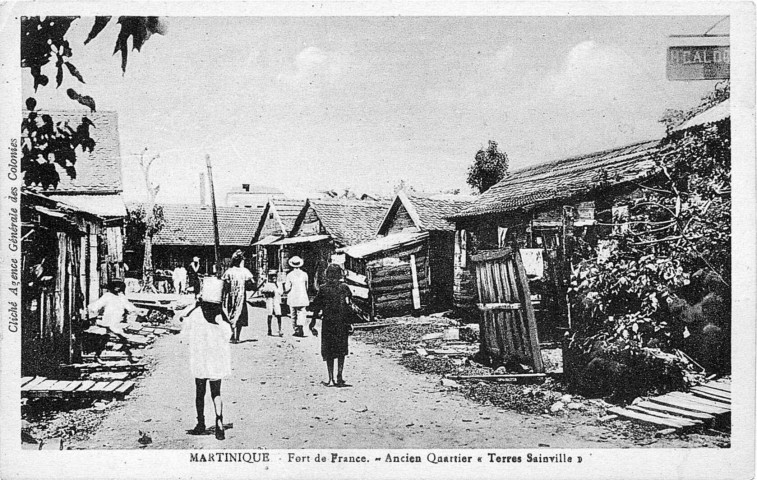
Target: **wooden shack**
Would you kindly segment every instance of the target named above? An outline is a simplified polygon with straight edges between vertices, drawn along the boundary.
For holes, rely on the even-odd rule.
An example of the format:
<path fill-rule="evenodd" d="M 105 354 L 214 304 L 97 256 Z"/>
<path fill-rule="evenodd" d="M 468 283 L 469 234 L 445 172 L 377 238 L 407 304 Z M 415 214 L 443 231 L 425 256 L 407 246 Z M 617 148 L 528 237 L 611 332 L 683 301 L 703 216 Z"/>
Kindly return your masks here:
<path fill-rule="evenodd" d="M 406 194 L 400 190 L 386 212 L 377 230 L 377 239 L 368 242 L 340 249 L 346 256 L 346 268 L 352 272 L 366 276 L 371 295 L 373 312 L 383 315 L 403 313 L 424 308 L 436 311 L 448 308 L 452 305 L 454 280 L 454 245 L 455 225 L 444 218 L 461 210 L 470 204 L 472 197 L 454 196 L 427 197 Z"/>
<path fill-rule="evenodd" d="M 105 219 L 72 206 L 29 191 L 22 191 L 21 206 L 21 263 L 22 288 L 21 292 L 22 376 L 44 374 L 60 365 L 77 361 L 80 354 L 79 334 L 86 327 L 80 313 L 84 307 L 98 298 L 101 292 L 100 284 L 108 270 L 108 259 L 117 257 L 116 247 L 107 237 L 108 226 Z"/>
<path fill-rule="evenodd" d="M 296 219 L 289 236 L 271 244 L 275 246 L 281 246 L 281 266 L 284 271 L 289 271 L 288 260 L 293 256 L 300 256 L 304 261 L 303 270 L 309 274 L 314 294 L 320 284 L 325 268 L 331 261 L 338 248 L 354 245 L 376 237 L 377 229 L 389 204 L 384 201 L 359 200 L 347 201 L 308 199 Z"/>
<path fill-rule="evenodd" d="M 268 200 L 262 212 L 257 229 L 253 237 L 252 242 L 256 256 L 255 273 L 259 276 L 264 276 L 268 270 L 276 270 L 280 272 L 284 270 L 282 259 L 284 247 L 280 245 L 272 245 L 272 243 L 287 237 L 290 233 L 298 216 L 305 205 L 306 200 L 278 199 L 273 199 Z"/>
<path fill-rule="evenodd" d="M 659 141 L 648 141 L 613 149 L 541 164 L 513 171 L 507 177 L 483 194 L 468 207 L 451 217 L 457 226 L 455 252 L 455 302 L 460 306 L 475 305 L 477 300 L 471 255 L 478 252 L 508 247 L 519 249 L 528 276 L 541 339 L 559 339 L 560 329 L 569 327 L 569 313 L 566 298 L 571 262 L 583 246 L 601 249 L 611 244 L 613 229 L 623 228 L 624 214 L 638 189 L 637 182 L 660 173 L 654 158 L 658 152 Z"/>

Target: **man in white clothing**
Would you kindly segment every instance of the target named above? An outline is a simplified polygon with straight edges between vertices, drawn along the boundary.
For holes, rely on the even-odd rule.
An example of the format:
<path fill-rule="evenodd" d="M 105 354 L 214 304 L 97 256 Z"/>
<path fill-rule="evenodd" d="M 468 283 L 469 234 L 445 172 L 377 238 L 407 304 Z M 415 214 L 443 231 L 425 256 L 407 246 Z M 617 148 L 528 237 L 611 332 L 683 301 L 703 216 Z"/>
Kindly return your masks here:
<path fill-rule="evenodd" d="M 303 327 L 306 323 L 305 310 L 310 303 L 308 295 L 308 285 L 309 281 L 308 274 L 300 269 L 304 263 L 301 257 L 295 256 L 289 260 L 289 265 L 294 269 L 287 274 L 285 285 L 285 293 L 287 293 L 287 304 L 290 308 L 294 332 L 294 336 L 304 336 Z"/>

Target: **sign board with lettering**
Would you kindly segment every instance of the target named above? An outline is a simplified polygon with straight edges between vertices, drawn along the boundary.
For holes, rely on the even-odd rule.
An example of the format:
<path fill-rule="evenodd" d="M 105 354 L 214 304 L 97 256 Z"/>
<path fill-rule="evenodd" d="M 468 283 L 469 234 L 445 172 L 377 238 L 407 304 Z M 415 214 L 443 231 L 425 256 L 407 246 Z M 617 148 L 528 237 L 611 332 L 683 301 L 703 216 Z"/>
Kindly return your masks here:
<path fill-rule="evenodd" d="M 673 81 L 708 80 L 726 79 L 730 78 L 730 47 L 727 39 L 707 37 L 687 38 L 679 44 L 668 47 L 667 56 L 667 79 Z"/>

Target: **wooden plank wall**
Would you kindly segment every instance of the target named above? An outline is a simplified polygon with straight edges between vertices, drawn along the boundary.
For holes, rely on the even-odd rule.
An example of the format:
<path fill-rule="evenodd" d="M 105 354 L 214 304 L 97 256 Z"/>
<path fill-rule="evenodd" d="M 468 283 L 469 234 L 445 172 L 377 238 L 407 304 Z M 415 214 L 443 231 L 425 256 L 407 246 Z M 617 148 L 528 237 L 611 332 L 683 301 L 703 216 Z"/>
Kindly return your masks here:
<path fill-rule="evenodd" d="M 376 312 L 382 315 L 405 313 L 413 311 L 413 298 L 412 293 L 413 287 L 412 270 L 410 266 L 411 255 L 414 255 L 420 297 L 422 306 L 428 305 L 430 291 L 429 287 L 428 242 L 426 241 L 418 245 L 393 253 L 388 256 L 369 261 L 366 266 L 370 281 L 369 286 Z"/>

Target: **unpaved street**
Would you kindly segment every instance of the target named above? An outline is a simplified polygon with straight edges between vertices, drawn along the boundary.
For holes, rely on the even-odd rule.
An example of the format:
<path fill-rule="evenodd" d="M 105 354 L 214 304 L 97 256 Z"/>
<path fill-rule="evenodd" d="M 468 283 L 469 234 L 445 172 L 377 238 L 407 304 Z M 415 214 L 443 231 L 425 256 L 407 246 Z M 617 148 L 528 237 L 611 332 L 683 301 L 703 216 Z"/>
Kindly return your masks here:
<path fill-rule="evenodd" d="M 325 365 L 319 354 L 319 339 L 311 337 L 300 339 L 292 337 L 288 319 L 284 319 L 285 337 L 267 337 L 262 309 L 253 309 L 252 326 L 243 331 L 243 342 L 232 346 L 234 376 L 223 381 L 224 423 L 233 423 L 224 442 L 218 442 L 212 435 L 192 436 L 185 432 L 194 426 L 194 385 L 189 373 L 186 346 L 178 335 L 160 338 L 145 354 L 156 359 L 152 373 L 140 380 L 138 386 L 121 406 L 113 409 L 89 440 L 71 444 L 75 448 L 103 448 L 120 449 L 139 448 L 139 430 L 149 432 L 152 438 L 151 449 L 228 448 L 258 448 L 281 449 L 308 448 L 488 448 L 557 447 L 587 448 L 632 446 L 631 441 L 616 437 L 603 426 L 585 424 L 585 417 L 577 419 L 524 415 L 478 404 L 441 387 L 438 378 L 409 372 L 385 351 L 351 340 L 351 354 L 346 360 L 345 380 L 353 386 L 346 388 L 325 387 L 320 382 L 326 378 Z M 206 416 L 209 427 L 214 422 L 209 396 L 206 402 Z M 660 440 L 655 446 L 675 446 L 676 439 Z"/>

